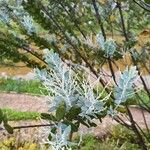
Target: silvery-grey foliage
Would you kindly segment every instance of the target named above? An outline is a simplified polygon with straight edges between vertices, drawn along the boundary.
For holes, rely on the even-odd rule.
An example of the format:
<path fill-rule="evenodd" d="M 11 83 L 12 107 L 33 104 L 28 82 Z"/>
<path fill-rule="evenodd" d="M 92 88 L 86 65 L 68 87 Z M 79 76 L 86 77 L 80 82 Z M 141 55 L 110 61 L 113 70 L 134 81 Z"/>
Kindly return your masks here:
<path fill-rule="evenodd" d="M 0 0 L 0 5 L 2 5 L 8 3 L 9 0 Z"/>
<path fill-rule="evenodd" d="M 59 124 L 55 127 L 57 128 L 57 133 L 55 134 L 51 132 L 50 134 L 52 138 L 52 140 L 45 143 L 52 145 L 51 146 L 52 150 L 71 150 L 71 149 L 70 147 L 74 145 L 78 145 L 77 144 L 69 141 L 69 136 L 71 132 L 71 126 L 67 126 L 63 124 L 59 123 L 61 124 Z"/>
<path fill-rule="evenodd" d="M 92 49 L 97 48 L 97 43 L 96 45 L 93 41 L 93 36 L 94 35 L 90 34 L 88 35 L 87 35 L 86 39 L 82 36 L 80 37 L 80 41 L 84 44 L 88 45 L 89 48 L 94 48 Z M 92 21 L 88 21 L 91 22 L 92 24 Z"/>
<path fill-rule="evenodd" d="M 57 39 L 55 34 L 51 34 L 51 35 L 46 34 L 45 37 L 46 40 L 51 44 L 56 44 L 57 43 Z"/>
<path fill-rule="evenodd" d="M 0 21 L 1 19 L 4 23 L 9 24 L 10 20 L 9 15 L 8 16 L 7 12 L 0 10 Z"/>
<path fill-rule="evenodd" d="M 112 0 L 107 0 L 106 2 L 105 0 L 105 5 L 102 1 L 103 4 L 100 4 L 98 1 L 97 3 L 99 14 L 101 14 L 102 21 L 103 20 L 104 20 L 108 18 L 110 18 L 108 17 L 112 14 L 112 10 L 113 12 L 116 7 L 116 2 L 115 2 Z M 94 9 L 93 12 L 95 11 Z"/>
<path fill-rule="evenodd" d="M 70 67 L 68 69 L 64 64 L 59 57 L 58 54 L 54 53 L 52 50 L 50 51 L 47 50 L 45 58 L 45 60 L 48 64 L 49 69 L 51 69 L 51 72 L 46 74 L 45 71 L 41 71 L 37 70 L 37 75 L 38 75 L 40 79 L 44 81 L 43 83 L 47 89 L 51 92 L 52 98 L 51 96 L 52 103 L 50 107 L 50 111 L 56 110 L 59 104 L 63 101 L 65 101 L 67 109 L 68 110 L 74 105 L 76 104 L 77 99 L 76 94 L 76 90 L 77 84 L 76 77 L 73 73 Z"/>
<path fill-rule="evenodd" d="M 35 33 L 36 31 L 35 26 L 34 26 L 32 17 L 31 17 L 27 15 L 28 16 L 23 16 L 22 21 L 23 22 L 21 22 L 27 31 L 29 35 Z"/>
<path fill-rule="evenodd" d="M 112 108 L 112 107 L 111 105 L 107 112 L 107 114 L 111 116 L 113 119 L 116 115 L 117 117 L 117 111 Z"/>
<path fill-rule="evenodd" d="M 100 32 L 97 36 L 97 41 L 101 48 L 104 50 L 105 40 L 102 34 Z"/>
<path fill-rule="evenodd" d="M 106 42 L 102 34 L 101 33 L 97 35 L 97 41 L 100 46 L 105 53 L 105 56 L 108 57 L 113 57 L 113 55 L 116 50 L 117 46 L 114 40 L 112 39 L 107 39 Z"/>
<path fill-rule="evenodd" d="M 140 57 L 138 53 L 135 49 L 131 49 L 130 51 L 134 59 L 135 60 L 136 60 Z"/>
<path fill-rule="evenodd" d="M 6 0 L 7 1 L 1 0 L 0 3 L 0 20 L 7 24 L 9 24 L 10 20 L 10 18 L 8 12 L 9 11 L 5 8 L 5 4 L 6 6 L 8 1 Z"/>
<path fill-rule="evenodd" d="M 92 84 L 94 85 L 89 84 L 89 82 L 87 81 L 83 81 L 79 90 L 78 89 L 79 93 L 81 93 L 79 97 L 78 106 L 81 107 L 81 113 L 79 115 L 86 118 L 87 120 L 91 120 L 91 117 L 96 118 L 98 117 L 96 115 L 100 114 L 105 108 L 104 107 L 104 103 L 106 102 L 103 102 L 109 98 L 109 96 L 104 98 L 102 101 L 102 99 L 100 100 L 102 93 L 97 90 L 95 94 L 94 91 L 93 93 L 95 86 L 96 83 Z"/>
<path fill-rule="evenodd" d="M 117 5 L 116 2 L 115 2 L 112 0 L 107 0 L 105 6 L 104 8 L 103 6 L 103 17 L 106 18 L 111 15 L 113 10 L 115 9 Z"/>
<path fill-rule="evenodd" d="M 100 99 L 102 94 L 97 90 L 96 94 L 95 92 L 94 94 L 94 89 L 96 84 L 91 85 L 91 83 L 90 83 L 84 79 L 79 81 L 78 74 L 73 73 L 72 68 L 70 67 L 65 66 L 65 64 L 60 59 L 58 54 L 57 54 L 52 51 L 46 50 L 45 60 L 48 64 L 48 68 L 52 70 L 48 73 L 44 72 L 46 71 L 41 71 L 37 70 L 37 74 L 38 76 L 43 82 L 46 88 L 46 89 L 50 91 L 51 95 L 50 99 L 52 100 L 49 111 L 56 111 L 56 110 L 61 102 L 63 101 L 65 102 L 67 111 L 71 108 L 75 106 L 79 106 L 81 109 L 80 117 L 81 116 L 89 120 L 93 117 L 95 118 L 100 112 L 104 110 L 104 101 L 108 99 L 110 95 L 106 96 L 104 99 Z"/>
<path fill-rule="evenodd" d="M 62 45 L 61 49 L 60 47 L 62 53 L 65 53 L 70 47 L 70 45 L 66 43 L 67 44 Z"/>
<path fill-rule="evenodd" d="M 49 107 L 49 111 L 53 111 L 56 112 L 62 102 L 65 102 L 66 110 L 64 111 L 68 112 L 73 108 L 77 106 L 81 108 L 81 110 L 78 115 L 79 115 L 79 117 L 84 119 L 87 124 L 90 121 L 94 118 L 98 118 L 97 115 L 100 115 L 101 112 L 105 110 L 105 109 L 104 105 L 107 99 L 109 99 L 110 95 L 109 93 L 105 98 L 101 99 L 101 97 L 104 91 L 100 93 L 97 86 L 97 88 L 95 92 L 94 93 L 95 84 L 96 86 L 98 80 L 92 84 L 87 80 L 83 78 L 79 80 L 78 74 L 77 74 L 73 72 L 71 67 L 67 67 L 62 61 L 57 53 L 55 53 L 51 50 L 46 49 L 44 52 L 45 52 L 45 61 L 47 62 L 48 66 L 49 72 L 45 70 L 41 71 L 37 69 L 36 71 L 38 78 L 40 78 L 48 91 L 49 91 L 50 95 L 51 102 Z M 74 145 L 78 145 L 75 143 L 70 142 L 69 143 L 68 138 L 71 132 L 71 126 L 67 126 L 61 123 L 59 123 L 57 127 L 57 131 L 60 131 L 56 133 L 55 134 L 51 132 L 50 134 L 52 138 L 51 141 L 46 142 L 51 145 L 52 149 L 53 150 L 71 150 L 71 146 Z"/>
<path fill-rule="evenodd" d="M 133 86 L 134 82 L 138 75 L 138 71 L 136 70 L 136 66 L 134 66 L 129 69 L 127 68 L 122 74 L 119 80 L 118 86 L 116 86 L 115 91 L 115 102 L 118 106 L 119 105 L 124 102 L 126 102 L 126 100 L 132 97 L 134 93 L 134 89 Z"/>
<path fill-rule="evenodd" d="M 29 15 L 24 9 L 22 5 L 22 0 L 13 1 L 9 0 L 5 1 L 7 0 L 4 0 L 0 1 L 0 18 L 5 24 L 9 24 L 11 20 L 12 22 L 14 18 L 17 19 L 18 22 L 22 24 L 22 26 L 26 29 L 28 34 L 30 35 L 36 32 L 36 30 L 33 19 Z"/>
<path fill-rule="evenodd" d="M 104 47 L 106 55 L 106 57 L 112 57 L 115 51 L 116 51 L 116 47 L 117 47 L 115 42 L 113 41 L 115 40 L 109 39 L 107 40 L 106 41 Z"/>

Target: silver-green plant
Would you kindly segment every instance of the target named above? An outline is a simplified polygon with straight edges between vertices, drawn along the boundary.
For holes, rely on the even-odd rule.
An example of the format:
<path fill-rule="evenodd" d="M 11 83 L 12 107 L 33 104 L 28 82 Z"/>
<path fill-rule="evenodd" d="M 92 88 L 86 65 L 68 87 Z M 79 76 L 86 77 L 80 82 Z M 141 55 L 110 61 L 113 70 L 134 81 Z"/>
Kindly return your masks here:
<path fill-rule="evenodd" d="M 52 50 L 48 51 L 49 50 L 45 50 L 45 60 L 47 63 L 49 72 L 42 70 L 36 69 L 37 76 L 43 83 L 45 87 L 50 94 L 47 100 L 49 105 L 48 106 L 49 112 L 54 112 L 54 116 L 50 118 L 50 119 L 58 124 L 62 123 L 68 125 L 69 125 L 64 132 L 65 136 L 65 140 L 63 133 L 59 136 L 52 134 L 52 139 L 57 141 L 49 142 L 52 146 L 53 148 L 60 149 L 60 147 L 68 146 L 66 133 L 69 134 L 74 133 L 72 132 L 77 131 L 80 124 L 83 124 L 89 127 L 97 125 L 91 120 L 96 119 L 100 119 L 103 114 L 107 109 L 105 105 L 105 103 L 109 100 L 110 96 L 110 94 L 102 98 L 103 90 L 101 93 L 96 86 L 97 82 L 93 84 L 91 84 L 84 76 L 81 80 L 78 73 L 75 73 L 72 67 L 70 67 L 66 66 L 62 60 L 60 59 L 59 55 Z M 46 116 L 44 113 L 42 117 Z"/>
<path fill-rule="evenodd" d="M 117 46 L 114 40 L 112 39 L 111 38 L 105 41 L 105 40 L 102 34 L 100 32 L 97 36 L 97 41 L 99 45 L 102 49 L 102 52 L 103 50 L 105 55 L 108 59 L 108 57 L 113 57 L 113 56 L 117 49 Z"/>
<path fill-rule="evenodd" d="M 71 150 L 71 148 L 70 147 L 74 145 L 75 145 L 77 144 L 69 141 L 69 137 L 71 132 L 71 126 L 67 126 L 63 124 L 58 124 L 60 125 L 56 125 L 57 130 L 56 133 L 50 132 L 50 134 L 49 139 L 51 135 L 51 140 L 49 140 L 46 142 L 44 143 L 51 145 L 52 150 Z"/>
<path fill-rule="evenodd" d="M 78 131 L 79 125 L 83 124 L 89 127 L 97 125 L 93 121 L 93 119 L 100 119 L 104 117 L 108 114 L 114 117 L 118 115 L 116 111 L 118 107 L 124 103 L 133 96 L 134 92 L 134 87 L 133 89 L 134 82 L 138 75 L 136 67 L 131 67 L 130 69 L 126 69 L 121 75 L 118 84 L 115 88 L 115 94 L 114 92 L 115 101 L 115 105 L 114 110 L 112 106 L 107 104 L 110 99 L 111 93 L 102 98 L 103 92 L 99 92 L 97 85 L 97 81 L 91 83 L 88 79 L 84 77 L 80 78 L 78 72 L 76 72 L 80 70 L 75 70 L 71 67 L 66 65 L 61 59 L 58 54 L 51 50 L 45 49 L 45 60 L 48 65 L 46 69 L 50 71 L 35 69 L 38 78 L 42 81 L 49 94 L 47 101 L 48 103 L 48 111 L 55 115 L 49 114 L 43 114 L 43 118 L 53 121 L 56 125 L 52 131 L 63 130 L 62 129 L 63 126 L 67 126 L 66 127 L 63 132 L 61 131 L 61 134 L 57 135 L 57 132 L 52 132 L 50 133 L 52 141 L 47 142 L 52 145 L 52 149 L 69 148 L 70 146 L 67 140 L 68 140 L 69 134 L 73 133 L 74 131 Z"/>
<path fill-rule="evenodd" d="M 134 86 L 135 79 L 137 79 L 138 75 L 138 73 L 135 66 L 133 68 L 132 66 L 129 70 L 128 67 L 122 74 L 119 80 L 119 82 L 115 89 L 115 102 L 118 106 L 119 105 L 125 102 L 134 95 L 135 92 L 134 91 L 133 84 Z"/>

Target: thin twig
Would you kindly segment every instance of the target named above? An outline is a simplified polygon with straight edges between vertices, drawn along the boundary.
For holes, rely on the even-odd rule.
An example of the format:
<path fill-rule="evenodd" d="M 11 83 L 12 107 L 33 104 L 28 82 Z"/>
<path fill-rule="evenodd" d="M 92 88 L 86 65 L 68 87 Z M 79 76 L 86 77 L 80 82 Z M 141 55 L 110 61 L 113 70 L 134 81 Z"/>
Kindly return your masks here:
<path fill-rule="evenodd" d="M 132 1 L 138 5 L 138 6 L 147 11 L 150 12 L 150 9 L 148 9 L 139 3 L 135 0 Z"/>
<path fill-rule="evenodd" d="M 54 124 L 40 124 L 38 125 L 33 125 L 21 126 L 17 126 L 11 127 L 15 130 L 17 129 L 21 129 L 25 128 L 23 129 L 28 128 L 35 128 L 39 127 L 37 128 L 41 127 L 45 127 L 48 126 L 46 127 L 50 126 L 54 126 Z M 0 131 L 5 130 L 5 128 L 0 128 Z"/>

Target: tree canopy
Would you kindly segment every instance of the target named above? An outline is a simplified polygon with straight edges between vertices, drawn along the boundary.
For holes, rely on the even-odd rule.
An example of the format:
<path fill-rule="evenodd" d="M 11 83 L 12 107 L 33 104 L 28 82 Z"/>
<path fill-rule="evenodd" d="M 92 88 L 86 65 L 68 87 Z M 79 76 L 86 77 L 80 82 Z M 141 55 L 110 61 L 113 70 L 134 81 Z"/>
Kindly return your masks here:
<path fill-rule="evenodd" d="M 44 0 L 40 1 L 36 0 L 28 1 L 8 1 L 2 0 L 0 3 L 1 17 L 1 30 L 0 28 L 1 36 L 0 44 L 1 56 L 1 60 L 11 59 L 15 62 L 22 61 L 26 62 L 30 66 L 44 66 L 44 61 L 42 56 L 43 54 L 42 49 L 48 48 L 49 49 L 53 49 L 59 53 L 64 60 L 70 60 L 74 63 L 82 64 L 84 62 L 90 64 L 88 65 L 95 66 L 96 71 L 100 65 L 103 65 L 106 60 L 105 58 L 107 54 L 97 45 L 96 36 L 101 33 L 106 41 L 109 38 L 115 38 L 115 34 L 121 36 L 125 35 L 129 42 L 122 40 L 123 42 L 117 44 L 117 49 L 114 53 L 114 57 L 116 60 L 121 58 L 120 52 L 128 51 L 127 46 L 134 46 L 136 42 L 135 39 L 138 34 L 145 29 L 149 27 L 149 13 L 137 5 L 135 2 L 131 1 L 119 2 L 121 1 L 114 2 L 110 0 L 106 1 L 98 1 L 92 0 L 86 1 L 80 1 L 76 0 L 68 1 L 67 0 L 63 1 L 55 0 L 57 1 Z M 122 19 L 119 13 L 119 7 L 123 8 L 121 9 L 124 16 L 124 25 L 126 29 L 124 34 L 122 30 L 123 26 L 121 25 Z M 107 51 L 109 54 L 110 49 Z"/>

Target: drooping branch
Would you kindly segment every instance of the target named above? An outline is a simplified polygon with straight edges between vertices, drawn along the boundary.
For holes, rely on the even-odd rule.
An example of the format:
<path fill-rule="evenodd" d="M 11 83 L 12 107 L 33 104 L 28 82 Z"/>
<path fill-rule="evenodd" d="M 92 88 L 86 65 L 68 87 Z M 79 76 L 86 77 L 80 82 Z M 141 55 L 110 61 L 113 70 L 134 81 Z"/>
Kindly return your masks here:
<path fill-rule="evenodd" d="M 140 0 L 139 1 L 138 3 L 137 0 L 133 0 L 133 2 L 143 9 L 149 12 L 150 12 L 150 4 L 146 4 L 144 1 Z"/>
<path fill-rule="evenodd" d="M 36 128 L 39 127 L 37 128 L 42 127 L 50 127 L 55 125 L 53 124 L 36 124 L 38 125 L 35 124 L 33 125 L 20 126 L 16 126 L 12 127 L 14 129 L 12 130 L 21 129 L 32 128 Z M 6 130 L 4 128 L 0 128 L 0 131 Z"/>
<path fill-rule="evenodd" d="M 129 119 L 130 117 L 131 126 L 134 132 L 138 138 L 139 143 L 142 149 L 144 150 L 148 150 L 146 144 L 145 146 L 145 142 L 141 134 L 137 128 L 136 126 L 136 122 L 134 120 L 131 112 L 129 108 L 128 107 L 127 105 L 126 108 L 128 113 Z"/>
<path fill-rule="evenodd" d="M 105 40 L 106 40 L 106 34 L 104 28 L 103 23 L 101 19 L 101 17 L 98 11 L 98 6 L 97 8 L 96 0 L 92 0 L 92 3 L 95 11 L 95 15 L 100 26 L 102 34 Z"/>

